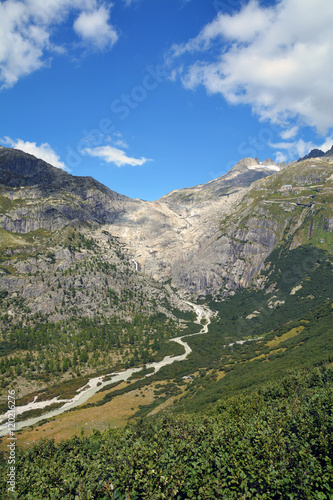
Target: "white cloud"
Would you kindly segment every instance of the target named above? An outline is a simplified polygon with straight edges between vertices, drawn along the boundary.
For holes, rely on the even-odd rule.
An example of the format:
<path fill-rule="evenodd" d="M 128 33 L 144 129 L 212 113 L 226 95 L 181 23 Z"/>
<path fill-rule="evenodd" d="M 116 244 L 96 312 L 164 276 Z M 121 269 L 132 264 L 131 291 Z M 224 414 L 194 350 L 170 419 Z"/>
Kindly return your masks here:
<path fill-rule="evenodd" d="M 0 3 L 0 82 L 3 88 L 8 88 L 12 86 L 21 78 L 49 64 L 53 55 L 66 52 L 66 47 L 53 44 L 52 37 L 63 22 L 67 20 L 70 13 L 78 14 L 76 32 L 94 47 L 103 48 L 111 48 L 117 39 L 116 31 L 109 22 L 109 11 L 103 5 L 102 0 L 6 0 Z M 87 25 L 88 20 L 91 24 L 89 29 Z"/>
<path fill-rule="evenodd" d="M 202 84 L 209 93 L 221 93 L 230 104 L 248 104 L 260 118 L 290 128 L 290 122 L 296 118 L 300 126 L 307 125 L 316 127 L 319 132 L 324 133 L 333 126 L 333 66 L 332 62 L 333 46 L 333 2 L 326 0 L 283 0 L 270 7 L 261 7 L 257 0 L 252 0 L 232 16 L 220 12 L 213 21 L 204 27 L 197 37 L 184 44 L 172 46 L 171 57 L 173 63 L 179 58 L 185 59 L 186 68 L 182 73 L 182 82 L 186 88 L 193 89 Z M 197 60 L 190 60 L 195 55 Z"/>
<path fill-rule="evenodd" d="M 294 126 L 290 128 L 281 132 L 280 135 L 282 139 L 287 140 L 291 139 L 297 135 L 299 130 L 299 128 L 298 126 Z"/>
<path fill-rule="evenodd" d="M 197 37 L 190 39 L 187 43 L 178 45 L 174 44 L 172 48 L 173 55 L 177 57 L 187 52 L 204 51 L 210 48 L 214 40 L 232 40 L 236 39 L 240 42 L 248 42 L 252 41 L 257 33 L 264 29 L 267 22 L 267 17 L 268 9 L 259 9 L 256 1 L 251 0 L 237 15 L 233 16 L 225 14 L 219 13 L 214 20 L 203 28 Z"/>
<path fill-rule="evenodd" d="M 327 137 L 323 143 L 317 148 L 320 149 L 325 152 L 326 152 L 332 148 L 333 144 L 333 136 L 329 136 L 331 137 Z"/>
<path fill-rule="evenodd" d="M 306 155 L 313 149 L 318 149 L 324 152 L 326 152 L 332 147 L 333 143 L 333 136 L 328 136 L 323 143 L 317 144 L 311 141 L 306 141 L 299 139 L 296 141 L 290 142 L 270 143 L 269 146 L 275 149 L 282 150 L 286 151 L 283 153 L 279 150 L 276 154 L 278 158 L 283 156 L 285 161 L 288 159 L 297 159 Z"/>
<path fill-rule="evenodd" d="M 81 36 L 84 41 L 91 43 L 101 50 L 112 47 L 116 43 L 118 36 L 114 28 L 109 23 L 110 13 L 108 9 L 102 6 L 98 9 L 90 12 L 82 12 L 74 23 L 74 29 L 79 36 Z"/>
<path fill-rule="evenodd" d="M 117 146 L 121 148 L 128 148 L 129 146 L 125 140 L 124 140 L 122 135 L 119 131 L 115 131 L 111 137 L 110 135 L 109 142 L 113 143 L 114 146 Z"/>
<path fill-rule="evenodd" d="M 276 156 L 280 161 L 287 161 L 287 159 L 297 159 L 306 155 L 313 149 L 318 147 L 312 142 L 310 141 L 307 142 L 301 139 L 293 142 L 270 143 L 269 146 L 275 149 L 282 150 L 286 152 L 277 151 Z"/>
<path fill-rule="evenodd" d="M 122 139 L 114 139 L 113 142 L 114 145 L 119 147 L 122 148 L 127 148 L 129 147 L 127 143 Z"/>
<path fill-rule="evenodd" d="M 59 156 L 52 148 L 48 143 L 44 143 L 39 146 L 37 146 L 35 142 L 24 141 L 20 139 L 13 140 L 9 137 L 5 137 L 4 139 L 0 139 L 2 143 L 15 149 L 20 150 L 35 156 L 58 168 L 63 169 L 69 171 L 65 164 L 61 161 Z"/>
<path fill-rule="evenodd" d="M 287 162 L 288 158 L 289 157 L 285 154 L 279 151 L 278 151 L 275 156 L 275 161 L 278 165 L 280 163 Z"/>
<path fill-rule="evenodd" d="M 128 165 L 133 166 L 140 166 L 147 162 L 152 160 L 142 157 L 138 159 L 127 156 L 124 151 L 115 147 L 107 145 L 107 146 L 98 147 L 94 148 L 86 148 L 82 151 L 91 156 L 100 158 L 108 163 L 112 163 L 119 167 Z"/>

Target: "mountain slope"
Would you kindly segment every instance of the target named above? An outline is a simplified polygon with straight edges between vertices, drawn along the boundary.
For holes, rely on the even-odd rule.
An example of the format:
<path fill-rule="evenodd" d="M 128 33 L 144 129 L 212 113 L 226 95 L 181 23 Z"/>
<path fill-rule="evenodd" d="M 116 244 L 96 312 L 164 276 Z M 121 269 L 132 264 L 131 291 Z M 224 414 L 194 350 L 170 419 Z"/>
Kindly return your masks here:
<path fill-rule="evenodd" d="M 225 196 L 240 189 L 249 187 L 253 182 L 269 175 L 284 168 L 285 164 L 276 165 L 273 160 L 268 159 L 261 163 L 257 158 L 244 158 L 237 163 L 229 172 L 216 179 L 214 179 L 205 184 L 203 184 L 190 188 L 186 188 L 174 191 L 162 197 L 160 201 L 172 204 L 184 205 L 193 204 L 208 201 L 215 200 L 221 196 Z"/>
<path fill-rule="evenodd" d="M 122 213 L 124 204 L 129 202 L 135 205 L 135 201 L 130 199 L 111 190 L 90 177 L 75 177 L 36 158 L 23 152 L 8 148 L 0 148 L 0 203 L 2 207 L 0 219 L 0 226 L 6 230 L 19 233 L 26 233 L 43 228 L 49 230 L 59 229 L 69 222 L 72 226 L 74 221 L 96 223 L 110 222 Z"/>
<path fill-rule="evenodd" d="M 146 202 L 125 197 L 112 191 L 91 178 L 74 177 L 35 158 L 22 152 L 7 148 L 0 148 L 0 171 L 1 175 L 0 194 L 0 227 L 6 231 L 6 240 L 9 244 L 21 246 L 25 242 L 17 235 L 30 234 L 35 231 L 62 231 L 63 227 L 74 228 L 83 224 L 89 224 L 89 230 L 87 235 L 95 240 L 105 239 L 102 231 L 106 231 L 123 242 L 122 251 L 126 259 L 135 270 L 141 271 L 160 281 L 170 280 L 175 287 L 197 292 L 211 291 L 219 287 L 219 273 L 215 273 L 214 252 L 208 254 L 208 259 L 202 260 L 202 248 L 209 248 L 218 230 L 220 214 L 230 214 L 235 204 L 239 202 L 253 180 L 273 172 L 280 167 L 272 166 L 260 166 L 258 160 L 247 159 L 238 163 L 230 173 L 202 187 L 200 198 L 203 202 L 197 211 L 175 203 L 170 196 L 154 202 Z"/>
<path fill-rule="evenodd" d="M 331 157 L 323 159 L 308 160 L 290 165 L 245 187 L 228 186 L 223 182 L 234 182 L 235 170 L 237 180 L 241 164 L 224 177 L 205 185 L 178 192 L 174 192 L 159 200 L 160 207 L 164 204 L 175 213 L 174 230 L 169 228 L 159 232 L 151 228 L 148 235 L 140 224 L 125 231 L 116 224 L 112 230 L 117 229 L 117 235 L 126 243 L 127 250 L 145 271 L 156 278 L 171 279 L 171 283 L 179 289 L 196 294 L 214 293 L 222 287 L 227 294 L 228 290 L 247 286 L 263 266 L 266 258 L 276 246 L 282 244 L 284 237 L 293 238 L 291 248 L 309 240 L 321 248 L 328 249 L 327 242 L 331 240 L 332 222 L 332 186 L 333 162 Z M 222 185 L 229 194 L 217 196 L 217 188 Z M 245 167 L 245 174 L 248 175 L 249 167 Z M 183 226 L 177 225 L 176 222 L 183 221 Z M 215 190 L 214 197 L 211 190 Z"/>
<path fill-rule="evenodd" d="M 262 254 L 268 256 L 275 247 L 288 242 L 289 248 L 295 248 L 302 244 L 311 243 L 316 246 L 332 253 L 333 207 L 333 158 L 314 158 L 297 163 L 268 178 L 256 182 L 246 197 L 229 218 L 225 218 L 221 220 L 222 240 L 233 238 L 240 258 L 247 259 L 246 249 L 250 253 L 257 240 L 261 246 Z M 244 272 L 241 283 L 245 287 L 248 281 Z M 259 265 L 260 257 L 256 248 L 255 257 Z"/>
<path fill-rule="evenodd" d="M 127 251 L 138 263 L 141 269 L 156 279 L 171 280 L 171 284 L 182 291 L 197 294 L 211 293 L 220 288 L 223 281 L 223 272 L 221 266 L 226 267 L 225 272 L 230 274 L 230 263 L 233 259 L 233 249 L 228 246 L 221 246 L 218 241 L 220 234 L 220 219 L 231 214 L 235 208 L 246 195 L 251 185 L 254 181 L 280 171 L 285 165 L 276 166 L 272 160 L 267 160 L 261 164 L 258 159 L 247 158 L 240 161 L 225 175 L 206 184 L 171 192 L 153 204 L 160 213 L 164 225 L 153 224 L 154 219 L 149 212 L 149 204 L 145 203 L 142 207 L 142 218 L 135 218 L 136 225 L 127 226 L 125 220 L 120 224 L 116 223 L 108 229 L 115 232 L 126 244 Z M 238 286 L 238 281 L 236 277 L 230 281 L 229 286 Z M 152 222 L 147 232 L 145 222 L 148 220 Z M 234 274 L 239 274 L 238 267 Z"/>
<path fill-rule="evenodd" d="M 76 178 L 24 153 L 4 148 L 0 152 L 0 169 L 2 180 L 0 191 L 0 227 L 6 231 L 6 240 L 9 246 L 22 246 L 23 239 L 19 235 L 26 234 L 25 241 L 31 241 L 32 231 L 59 231 L 57 238 L 61 240 L 62 229 L 88 224 L 85 230 L 87 237 L 97 241 L 105 240 L 105 232 L 121 244 L 121 253 L 132 269 L 141 272 L 160 282 L 169 282 L 183 293 L 204 294 L 247 286 L 263 265 L 265 259 L 285 237 L 292 238 L 291 248 L 297 247 L 297 237 L 304 243 L 309 239 L 321 248 L 328 248 L 332 226 L 331 216 L 332 202 L 332 156 L 305 160 L 289 165 L 276 165 L 269 159 L 261 164 L 257 159 L 244 159 L 237 163 L 229 173 L 204 185 L 173 192 L 154 202 L 135 200 L 117 194 L 90 178 Z M 326 219 L 322 221 L 323 209 L 327 212 Z M 103 251 L 108 255 L 107 244 Z M 322 201 L 325 197 L 325 208 Z"/>

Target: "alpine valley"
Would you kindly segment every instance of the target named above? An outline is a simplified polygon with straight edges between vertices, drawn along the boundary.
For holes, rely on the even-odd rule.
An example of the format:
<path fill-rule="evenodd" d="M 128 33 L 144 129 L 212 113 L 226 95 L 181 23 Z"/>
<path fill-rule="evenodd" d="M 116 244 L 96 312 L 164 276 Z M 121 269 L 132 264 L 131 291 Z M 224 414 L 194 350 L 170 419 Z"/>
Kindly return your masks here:
<path fill-rule="evenodd" d="M 228 173 L 205 184 L 174 191 L 154 202 L 132 199 L 115 192 L 90 177 L 75 177 L 19 150 L 0 147 L 0 374 L 3 471 L 6 467 L 8 394 L 15 394 L 18 483 L 12 498 L 41 499 L 314 499 L 333 499 L 333 146 L 327 153 L 316 149 L 296 162 L 277 164 L 270 159 L 243 158 Z M 5 473 L 0 485 L 2 496 L 7 494 Z"/>

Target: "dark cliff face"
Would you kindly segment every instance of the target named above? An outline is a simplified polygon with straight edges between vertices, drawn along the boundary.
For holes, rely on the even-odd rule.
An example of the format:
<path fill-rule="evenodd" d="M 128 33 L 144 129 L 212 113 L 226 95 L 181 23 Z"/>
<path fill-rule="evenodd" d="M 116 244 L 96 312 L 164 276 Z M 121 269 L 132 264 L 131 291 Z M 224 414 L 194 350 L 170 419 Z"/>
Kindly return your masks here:
<path fill-rule="evenodd" d="M 126 197 L 111 190 L 91 177 L 73 176 L 64 171 L 49 164 L 44 161 L 22 151 L 10 148 L 0 148 L 0 184 L 9 187 L 35 187 L 44 194 L 53 193 L 64 190 L 68 193 L 73 192 L 77 193 L 86 191 L 90 189 L 98 189 L 112 199 L 124 200 Z"/>
<path fill-rule="evenodd" d="M 0 150 L 0 184 L 11 187 L 44 186 L 56 187 L 60 188 L 64 186 L 70 175 L 65 172 L 48 164 L 42 160 L 21 151 L 9 148 L 4 148 Z"/>
<path fill-rule="evenodd" d="M 317 158 L 325 156 L 325 154 L 322 150 L 316 149 L 312 149 L 309 154 L 303 157 L 299 158 L 298 162 L 300 162 L 304 160 L 313 158 Z"/>
<path fill-rule="evenodd" d="M 74 176 L 35 157 L 22 151 L 9 148 L 0 148 L 0 185 L 1 195 L 11 201 L 11 209 L 0 210 L 0 227 L 11 232 L 25 233 L 42 228 L 50 230 L 59 229 L 68 223 L 73 224 L 84 222 L 101 224 L 107 222 L 112 223 L 124 210 L 127 204 L 131 205 L 136 203 L 129 198 L 111 190 L 91 177 Z"/>
<path fill-rule="evenodd" d="M 333 157 L 333 144 L 331 148 L 330 149 L 330 150 L 327 151 L 324 156 L 327 157 Z"/>

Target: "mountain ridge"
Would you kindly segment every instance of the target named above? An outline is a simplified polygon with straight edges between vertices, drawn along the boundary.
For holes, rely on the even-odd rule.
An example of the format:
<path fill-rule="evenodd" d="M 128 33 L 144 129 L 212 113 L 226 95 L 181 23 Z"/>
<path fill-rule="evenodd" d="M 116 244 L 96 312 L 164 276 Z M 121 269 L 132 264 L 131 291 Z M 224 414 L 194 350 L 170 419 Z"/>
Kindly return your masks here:
<path fill-rule="evenodd" d="M 0 146 L 0 168 L 2 176 L 2 184 L 13 187 L 19 187 L 38 186 L 46 191 L 50 191 L 65 188 L 71 192 L 74 182 L 80 187 L 85 189 L 96 187 L 104 192 L 121 199 L 134 200 L 138 201 L 138 198 L 133 199 L 114 191 L 90 176 L 74 176 L 60 168 L 56 167 L 33 155 L 14 148 L 9 148 Z M 269 170 L 277 171 L 284 167 L 286 163 L 276 164 L 272 159 L 267 159 L 262 162 L 257 158 L 245 158 L 240 160 L 225 174 L 204 184 L 172 191 L 163 196 L 156 201 L 162 200 L 171 194 L 180 191 L 193 189 L 233 179 L 241 174 L 248 173 L 247 177 L 239 179 L 234 183 L 239 187 L 247 187 L 253 182 L 259 178 L 269 175 Z M 249 170 L 254 170 L 258 174 L 251 177 Z M 5 166 L 10 162 L 10 168 Z M 233 183 L 229 185 L 232 187 Z"/>
<path fill-rule="evenodd" d="M 333 155 L 333 144 L 332 147 L 328 150 L 325 152 L 321 150 L 316 148 L 311 150 L 306 156 L 302 157 L 297 160 L 299 162 L 307 159 L 323 157 L 332 157 Z"/>
<path fill-rule="evenodd" d="M 78 187 L 87 189 L 96 187 L 102 191 L 117 198 L 125 199 L 129 198 L 124 195 L 117 193 L 90 176 L 74 176 L 57 167 L 54 166 L 35 156 L 16 149 L 0 147 L 0 157 L 1 183 L 11 187 L 26 187 L 39 186 L 41 190 L 53 192 L 57 190 L 64 189 L 72 191 L 74 187 Z M 6 167 L 10 162 L 10 168 Z"/>
<path fill-rule="evenodd" d="M 225 174 L 204 184 L 200 184 L 189 188 L 174 190 L 160 198 L 161 201 L 181 204 L 185 203 L 187 204 L 205 201 L 216 197 L 229 195 L 232 190 L 249 187 L 252 183 L 261 178 L 269 175 L 285 167 L 284 163 L 277 165 L 272 159 L 267 159 L 261 163 L 258 158 L 245 158 L 240 160 Z"/>
<path fill-rule="evenodd" d="M 9 186 L 1 185 L 0 198 L 0 228 L 7 233 L 7 240 L 16 241 L 20 235 L 29 234 L 33 231 L 60 231 L 67 226 L 74 228 L 84 225 L 87 237 L 102 242 L 105 232 L 120 241 L 123 257 L 135 271 L 141 272 L 160 283 L 169 282 L 184 295 L 216 293 L 222 289 L 228 294 L 233 289 L 248 286 L 262 267 L 265 259 L 274 248 L 281 243 L 287 228 L 294 247 L 298 244 L 294 233 L 301 234 L 300 227 L 312 220 L 311 235 L 319 231 L 318 226 L 331 230 L 331 200 L 327 206 L 328 223 L 320 222 L 321 198 L 331 190 L 332 161 L 330 156 L 309 159 L 287 165 L 276 165 L 270 158 L 261 163 L 257 158 L 246 158 L 240 161 L 226 174 L 205 184 L 172 192 L 156 201 L 150 202 L 128 198 L 112 191 L 91 178 L 77 178 L 24 153 L 2 147 L 0 151 L 0 168 Z M 41 170 L 44 177 L 55 177 L 54 182 L 35 184 Z M 7 175 L 11 171 L 23 178 L 22 185 L 18 187 L 18 176 L 13 180 Z M 299 241 L 306 241 L 305 231 Z M 318 240 L 326 238 L 318 238 L 317 245 L 323 246 Z M 61 233 L 57 237 L 61 242 Z"/>

